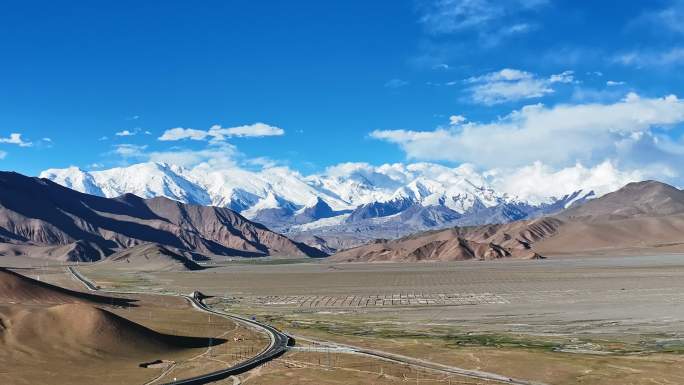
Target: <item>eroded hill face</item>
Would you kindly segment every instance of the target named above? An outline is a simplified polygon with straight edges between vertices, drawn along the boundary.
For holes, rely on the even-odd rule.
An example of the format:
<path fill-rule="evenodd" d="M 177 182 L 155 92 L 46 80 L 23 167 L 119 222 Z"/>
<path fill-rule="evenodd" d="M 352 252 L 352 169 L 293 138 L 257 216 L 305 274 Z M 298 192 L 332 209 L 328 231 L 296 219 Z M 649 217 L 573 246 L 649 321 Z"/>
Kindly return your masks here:
<path fill-rule="evenodd" d="M 33 279 L 4 268 L 0 268 L 0 304 L 44 305 L 72 303 L 89 303 L 94 304 L 101 303 L 105 304 L 126 305 L 132 301 L 119 298 L 113 298 L 74 291 L 39 281 Z"/>
<path fill-rule="evenodd" d="M 190 253 L 156 244 L 143 244 L 120 251 L 106 258 L 103 263 L 110 264 L 128 269 L 143 271 L 187 271 L 200 270 L 203 268 L 198 263 L 191 259 Z"/>
<path fill-rule="evenodd" d="M 3 314 L 5 349 L 42 350 L 56 350 L 68 355 L 102 354 L 120 356 L 142 353 L 160 353 L 179 348 L 171 337 L 163 335 L 104 310 L 85 303 L 71 303 L 47 307 L 12 309 Z"/>
<path fill-rule="evenodd" d="M 98 260 L 117 251 L 145 243 L 154 243 L 174 248 L 206 254 L 237 256 L 254 256 L 279 255 L 321 257 L 323 253 L 306 245 L 295 242 L 243 217 L 228 209 L 183 204 L 166 198 L 143 199 L 130 194 L 111 199 L 84 194 L 66 188 L 49 181 L 13 173 L 3 172 L 0 176 L 0 240 L 6 244 L 2 248 L 16 254 L 38 253 L 42 257 L 66 260 Z"/>
<path fill-rule="evenodd" d="M 530 221 L 520 221 L 502 224 L 456 228 L 433 232 L 421 233 L 391 241 L 380 241 L 338 253 L 331 258 L 336 261 L 352 262 L 357 261 L 444 261 L 474 259 L 519 258 L 538 258 L 542 256 L 562 254 L 595 253 L 636 250 L 661 250 L 666 247 L 670 250 L 684 250 L 684 192 L 660 182 L 646 181 L 637 183 L 631 183 L 619 190 L 579 206 L 571 208 L 557 215 Z"/>
<path fill-rule="evenodd" d="M 517 222 L 500 225 L 493 225 L 465 228 L 456 228 L 417 234 L 391 241 L 380 240 L 370 244 L 338 253 L 331 257 L 332 260 L 343 262 L 371 261 L 451 261 L 476 259 L 481 260 L 488 260 L 504 258 L 537 259 L 542 257 L 532 249 L 531 244 L 535 241 L 554 234 L 561 222 L 545 218 L 528 222 Z"/>
<path fill-rule="evenodd" d="M 160 361 L 171 363 L 203 354 L 209 346 L 217 346 L 226 343 L 226 339 L 216 338 L 212 328 L 205 329 L 201 324 L 206 318 L 191 311 L 180 298 L 175 306 L 168 302 L 160 306 L 148 306 L 158 300 L 142 300 L 147 306 L 141 309 L 135 305 L 138 301 L 102 297 L 70 290 L 40 282 L 12 271 L 0 268 L 0 371 L 9 382 L 63 384 L 84 383 L 145 383 L 159 373 L 138 366 L 144 363 Z M 165 321 L 170 314 L 179 318 Z"/>

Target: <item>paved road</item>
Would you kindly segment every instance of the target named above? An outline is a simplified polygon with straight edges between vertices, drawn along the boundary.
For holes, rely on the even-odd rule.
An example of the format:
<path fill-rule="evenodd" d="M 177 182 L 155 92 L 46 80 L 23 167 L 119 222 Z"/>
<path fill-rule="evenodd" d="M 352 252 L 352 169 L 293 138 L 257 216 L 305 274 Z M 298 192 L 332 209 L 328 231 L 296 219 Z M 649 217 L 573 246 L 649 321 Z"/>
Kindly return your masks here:
<path fill-rule="evenodd" d="M 89 291 L 100 291 L 100 287 L 96 285 L 91 281 L 79 272 L 76 268 L 72 266 L 68 266 L 67 269 L 73 277 L 80 281 Z"/>
<path fill-rule="evenodd" d="M 190 385 L 205 384 L 225 379 L 231 376 L 240 374 L 269 361 L 283 354 L 288 349 L 288 345 L 294 342 L 287 335 L 269 325 L 263 324 L 257 321 L 211 309 L 202 302 L 202 299 L 192 295 L 180 295 L 190 302 L 194 308 L 207 313 L 218 315 L 222 317 L 228 318 L 252 328 L 265 332 L 269 335 L 270 341 L 269 346 L 257 355 L 247 360 L 228 368 L 203 375 L 168 383 L 165 385 Z M 102 290 L 94 283 L 82 274 L 72 265 L 66 268 L 71 274 L 75 278 L 84 284 L 89 291 L 99 291 L 120 294 L 151 294 L 142 292 L 133 292 L 119 293 L 115 291 Z"/>
<path fill-rule="evenodd" d="M 307 337 L 295 336 L 298 340 L 314 342 L 316 346 L 312 348 L 306 347 L 295 347 L 291 350 L 308 351 L 327 351 L 363 355 L 381 359 L 386 361 L 390 361 L 415 366 L 444 373 L 455 374 L 462 376 L 479 379 L 495 381 L 503 383 L 518 385 L 545 385 L 547 384 L 521 379 L 517 379 L 493 373 L 450 366 L 392 353 L 349 345 L 329 342 L 330 341 L 318 341 Z"/>
<path fill-rule="evenodd" d="M 229 318 L 259 330 L 265 331 L 270 336 L 270 343 L 267 348 L 257 355 L 232 367 L 222 370 L 184 380 L 181 380 L 169 383 L 166 385 L 186 385 L 205 384 L 227 378 L 234 375 L 240 374 L 280 356 L 287 351 L 288 345 L 291 341 L 290 337 L 269 325 L 263 324 L 253 320 L 235 315 L 226 313 L 209 308 L 200 300 L 192 296 L 183 296 L 187 299 L 199 310 L 209 313 Z"/>

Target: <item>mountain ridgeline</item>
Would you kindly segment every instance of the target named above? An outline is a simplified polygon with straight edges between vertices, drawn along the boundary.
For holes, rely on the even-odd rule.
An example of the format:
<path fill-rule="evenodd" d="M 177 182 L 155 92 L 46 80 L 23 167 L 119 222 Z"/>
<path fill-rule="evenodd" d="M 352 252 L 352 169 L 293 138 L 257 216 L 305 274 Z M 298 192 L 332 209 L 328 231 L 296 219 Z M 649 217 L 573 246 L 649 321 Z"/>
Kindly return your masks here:
<path fill-rule="evenodd" d="M 482 260 L 504 258 L 538 259 L 544 256 L 567 254 L 575 255 L 615 253 L 684 252 L 684 192 L 672 186 L 654 181 L 645 181 L 629 184 L 618 190 L 580 205 L 574 206 L 554 215 L 531 220 L 467 227 L 460 227 L 415 234 L 394 240 L 380 240 L 335 254 L 330 259 L 341 262 L 382 261 L 444 261 L 474 259 Z"/>
<path fill-rule="evenodd" d="M 511 258 L 535 259 L 550 255 L 645 250 L 684 250 L 684 192 L 663 183 L 652 181 L 631 183 L 616 191 L 591 200 L 576 195 L 571 198 L 575 203 L 555 214 L 527 220 L 512 220 L 520 210 L 515 204 L 488 207 L 475 200 L 473 207 L 495 223 L 460 226 L 400 236 L 413 229 L 415 222 L 441 224 L 458 218 L 457 214 L 440 205 L 416 205 L 406 198 L 394 199 L 389 207 L 373 202 L 342 213 L 319 197 L 312 206 L 298 210 L 291 220 L 302 225 L 303 231 L 313 218 L 325 217 L 332 229 L 338 216 L 371 220 L 348 237 L 342 231 L 329 234 L 341 246 L 329 248 L 329 240 L 317 235 L 309 236 L 306 243 L 294 241 L 227 208 L 187 204 L 164 197 L 144 199 L 132 194 L 108 198 L 78 192 L 45 179 L 33 178 L 10 172 L 0 172 L 0 252 L 4 255 L 28 255 L 38 258 L 91 261 L 108 258 L 108 263 L 145 270 L 194 270 L 202 268 L 195 261 L 214 256 L 258 257 L 263 256 L 322 257 L 342 249 L 329 259 L 341 262 L 370 261 L 440 261 Z M 374 237 L 377 233 L 377 215 L 390 216 L 392 221 L 379 222 L 398 235 L 393 240 Z M 263 209 L 257 215 L 276 214 L 277 209 Z M 367 242 L 358 247 L 359 239 Z"/>
<path fill-rule="evenodd" d="M 277 256 L 322 257 L 326 255 L 321 251 L 271 231 L 263 225 L 250 221 L 230 209 L 186 204 L 163 197 L 144 199 L 132 194 L 126 194 L 116 198 L 106 198 L 77 192 L 45 179 L 27 177 L 14 172 L 0 172 L 0 253 L 14 255 L 26 254 L 36 257 L 69 260 L 96 261 L 127 248 L 149 243 L 163 246 L 165 251 L 169 249 L 186 250 L 206 255 L 255 257 L 268 255 Z"/>
<path fill-rule="evenodd" d="M 40 176 L 78 191 L 111 198 L 130 193 L 146 198 L 163 197 L 191 204 L 229 208 L 252 220 L 293 239 L 309 242 L 324 250 L 333 251 L 364 243 L 371 239 L 395 237 L 432 229 L 510 222 L 550 215 L 609 191 L 606 186 L 572 190 L 558 196 L 547 195 L 510 195 L 494 188 L 486 176 L 467 166 L 453 168 L 426 163 L 374 167 L 362 164 L 346 164 L 318 175 L 304 176 L 284 168 L 270 168 L 255 172 L 239 169 L 210 170 L 201 168 L 189 169 L 163 163 L 141 163 L 125 167 L 96 171 L 85 171 L 75 168 L 45 170 Z"/>

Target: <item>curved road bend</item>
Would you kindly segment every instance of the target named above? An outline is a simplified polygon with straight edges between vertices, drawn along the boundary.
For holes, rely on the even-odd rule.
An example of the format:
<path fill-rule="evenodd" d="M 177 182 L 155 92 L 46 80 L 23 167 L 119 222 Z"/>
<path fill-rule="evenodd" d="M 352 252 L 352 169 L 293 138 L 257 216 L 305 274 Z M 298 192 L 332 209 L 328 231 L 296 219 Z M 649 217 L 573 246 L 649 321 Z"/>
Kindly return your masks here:
<path fill-rule="evenodd" d="M 206 306 L 201 300 L 189 295 L 178 295 L 189 301 L 193 307 L 201 311 L 230 319 L 254 329 L 264 332 L 269 336 L 270 342 L 268 347 L 255 356 L 247 360 L 225 369 L 194 377 L 165 384 L 166 385 L 190 385 L 205 384 L 225 379 L 231 376 L 240 374 L 269 361 L 283 354 L 288 348 L 290 341 L 290 337 L 271 326 L 251 319 L 214 310 Z M 69 266 L 67 269 L 73 277 L 80 281 L 88 290 L 93 291 L 109 292 L 115 294 L 151 294 L 143 292 L 119 292 L 106 290 L 102 290 L 95 284 L 77 270 L 75 267 Z"/>
<path fill-rule="evenodd" d="M 187 300 L 198 310 L 232 319 L 236 321 L 265 332 L 270 336 L 271 341 L 268 347 L 258 355 L 234 366 L 223 370 L 192 378 L 169 383 L 164 385 L 187 385 L 204 384 L 212 382 L 245 372 L 259 365 L 277 357 L 287 351 L 290 337 L 269 325 L 260 323 L 247 318 L 214 310 L 208 307 L 201 301 L 192 296 L 181 295 Z M 547 385 L 542 383 L 520 379 L 511 378 L 493 373 L 455 367 L 386 352 L 324 341 L 316 341 L 302 336 L 301 339 L 319 343 L 323 349 L 333 349 L 345 353 L 364 355 L 388 361 L 396 362 L 439 372 L 459 375 L 472 378 L 494 381 L 507 384 L 520 385 Z M 74 267 L 68 266 L 68 271 L 91 291 L 103 291 Z M 132 292 L 120 292 L 110 291 L 111 293 L 124 294 Z M 307 350 L 307 348 L 293 348 L 299 350 Z M 151 294 L 142 292 L 132 293 L 137 294 Z"/>

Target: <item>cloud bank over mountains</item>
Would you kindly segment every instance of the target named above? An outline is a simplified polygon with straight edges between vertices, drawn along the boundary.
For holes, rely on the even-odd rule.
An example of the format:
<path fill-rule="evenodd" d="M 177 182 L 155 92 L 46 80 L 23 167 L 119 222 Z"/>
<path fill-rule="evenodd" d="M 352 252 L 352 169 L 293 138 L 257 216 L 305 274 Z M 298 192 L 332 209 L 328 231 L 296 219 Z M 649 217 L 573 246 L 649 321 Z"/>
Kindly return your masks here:
<path fill-rule="evenodd" d="M 592 167 L 607 160 L 625 167 L 644 169 L 660 164 L 669 164 L 670 171 L 675 168 L 676 157 L 684 153 L 684 143 L 668 136 L 668 131 L 684 122 L 684 101 L 673 95 L 657 98 L 645 98 L 630 92 L 623 99 L 613 103 L 560 104 L 553 106 L 538 104 L 525 106 L 491 122 L 471 122 L 458 119 L 451 124 L 431 130 L 421 131 L 399 129 L 393 130 L 376 130 L 370 133 L 370 137 L 395 144 L 405 153 L 408 159 L 472 163 L 484 168 L 514 168 L 525 167 L 536 162 L 558 169 L 572 166 L 577 163 Z M 661 177 L 672 177 L 665 171 Z"/>
<path fill-rule="evenodd" d="M 151 146 L 124 143 L 116 145 L 111 155 L 120 157 L 127 164 L 151 162 L 168 164 L 184 169 L 182 175 L 202 175 L 199 179 L 215 178 L 223 180 L 225 185 L 213 189 L 232 189 L 244 183 L 229 175 L 240 175 L 248 180 L 260 180 L 263 186 L 277 184 L 286 179 L 300 187 L 315 180 L 382 180 L 383 193 L 365 191 L 343 192 L 331 187 L 332 195 L 324 197 L 337 209 L 349 209 L 358 204 L 391 199 L 399 189 L 417 181 L 428 180 L 427 184 L 440 183 L 447 190 L 449 181 L 457 184 L 465 180 L 475 186 L 494 189 L 497 193 L 536 204 L 579 191 L 594 191 L 599 194 L 615 190 L 628 182 L 653 178 L 675 183 L 681 178 L 677 167 L 684 152 L 684 143 L 668 135 L 671 130 L 684 122 L 684 101 L 673 95 L 651 98 L 629 93 L 615 102 L 544 105 L 540 103 L 524 106 L 490 122 L 475 122 L 462 115 L 451 115 L 446 125 L 424 131 L 399 129 L 371 131 L 369 137 L 396 145 L 405 155 L 408 163 L 391 163 L 379 165 L 351 162 L 330 166 L 323 172 L 303 176 L 281 161 L 265 157 L 249 158 L 239 151 L 229 138 L 279 136 L 286 134 L 282 128 L 263 123 L 224 128 L 216 124 L 207 130 L 176 128 L 165 130 L 157 139 L 158 143 L 178 142 L 180 146 L 152 150 Z M 506 69 L 471 79 L 471 83 L 530 81 L 539 81 L 538 77 L 524 71 Z M 574 82 L 574 73 L 565 72 L 542 79 L 549 84 Z M 257 191 L 249 190 L 254 202 L 268 198 L 268 187 Z M 290 201 L 294 206 L 302 207 L 317 194 L 308 194 L 307 199 Z M 348 194 L 362 194 L 364 199 L 355 199 Z M 334 203 L 338 198 L 347 203 Z"/>
<path fill-rule="evenodd" d="M 319 197 L 335 210 L 347 210 L 373 202 L 390 202 L 407 198 L 425 205 L 440 204 L 455 197 L 461 199 L 487 191 L 504 200 L 520 201 L 535 205 L 549 203 L 577 191 L 592 192 L 598 195 L 613 191 L 627 183 L 643 179 L 642 173 L 621 171 L 612 163 L 607 161 L 592 167 L 586 167 L 580 164 L 557 170 L 538 162 L 515 170 L 493 169 L 481 172 L 471 164 L 450 167 L 433 163 L 398 163 L 375 166 L 365 163 L 345 163 L 329 167 L 323 173 L 303 175 L 286 167 L 269 167 L 254 171 L 235 165 L 224 167 L 210 167 L 204 162 L 190 169 L 166 163 L 150 162 L 98 171 L 84 171 L 76 167 L 46 170 L 39 175 L 80 191 L 113 197 L 126 193 L 133 193 L 144 197 L 163 196 L 187 202 L 230 207 L 240 212 L 255 206 L 259 209 L 286 208 L 297 209 L 314 205 Z M 486 204 L 491 199 L 485 194 L 481 199 Z"/>

